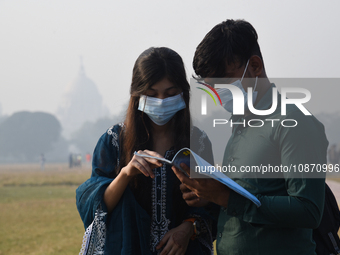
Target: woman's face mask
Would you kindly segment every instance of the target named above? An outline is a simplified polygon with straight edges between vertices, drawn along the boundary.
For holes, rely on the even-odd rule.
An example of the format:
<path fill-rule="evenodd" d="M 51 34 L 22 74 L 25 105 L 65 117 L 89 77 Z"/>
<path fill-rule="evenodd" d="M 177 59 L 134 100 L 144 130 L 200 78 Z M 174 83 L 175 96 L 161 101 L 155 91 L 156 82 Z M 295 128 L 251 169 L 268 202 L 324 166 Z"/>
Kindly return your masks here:
<path fill-rule="evenodd" d="M 218 93 L 221 99 L 223 107 L 229 112 L 233 113 L 233 98 L 232 94 L 230 90 L 226 88 L 222 88 L 218 90 Z M 245 109 L 247 109 L 247 102 L 248 96 L 247 98 L 247 93 L 244 89 L 242 85 L 242 81 L 246 72 L 249 63 L 249 59 L 248 61 L 243 74 L 241 80 L 239 79 L 232 83 L 230 84 L 233 85 L 234 85 L 240 89 L 244 95 Z M 256 91 L 255 91 L 257 83 L 257 78 L 256 80 L 253 92 L 253 104 L 256 100 L 258 92 Z"/>
<path fill-rule="evenodd" d="M 183 93 L 180 94 L 162 99 L 141 95 L 140 97 L 138 110 L 142 111 L 147 114 L 150 119 L 157 125 L 162 126 L 169 122 L 176 113 L 181 110 L 187 107 L 183 98 Z"/>

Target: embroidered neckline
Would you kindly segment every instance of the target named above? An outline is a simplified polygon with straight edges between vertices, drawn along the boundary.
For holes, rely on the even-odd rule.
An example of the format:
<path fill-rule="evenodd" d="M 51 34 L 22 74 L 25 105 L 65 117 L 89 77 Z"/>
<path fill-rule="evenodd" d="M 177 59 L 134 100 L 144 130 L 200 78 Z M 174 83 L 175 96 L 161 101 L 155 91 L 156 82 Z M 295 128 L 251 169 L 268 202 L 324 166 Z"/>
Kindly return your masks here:
<path fill-rule="evenodd" d="M 169 226 L 171 221 L 166 217 L 166 197 L 167 179 L 166 177 L 167 165 L 163 163 L 163 166 L 155 169 L 155 177 L 152 181 L 152 188 L 151 192 L 152 206 L 151 229 L 150 228 L 151 237 L 150 239 L 151 249 L 154 253 L 156 247 L 160 241 L 169 230 Z M 172 147 L 168 150 L 167 150 L 164 157 L 168 159 L 175 151 Z"/>

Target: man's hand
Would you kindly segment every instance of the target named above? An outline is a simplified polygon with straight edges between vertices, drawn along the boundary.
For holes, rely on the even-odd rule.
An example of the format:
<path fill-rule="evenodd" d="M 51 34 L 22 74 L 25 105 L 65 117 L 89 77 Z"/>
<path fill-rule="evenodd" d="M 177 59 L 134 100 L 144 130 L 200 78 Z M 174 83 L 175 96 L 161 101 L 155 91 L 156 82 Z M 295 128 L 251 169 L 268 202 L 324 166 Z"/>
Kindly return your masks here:
<path fill-rule="evenodd" d="M 227 186 L 213 179 L 192 179 L 186 176 L 179 170 L 173 166 L 172 169 L 178 178 L 187 188 L 194 193 L 187 192 L 183 193 L 183 197 L 187 203 L 195 204 L 195 201 L 191 201 L 196 198 L 193 196 L 195 195 L 199 198 L 212 202 L 221 206 L 227 207 L 228 202 L 229 198 L 230 190 Z M 181 166 L 189 175 L 190 171 L 190 168 L 182 162 Z"/>
<path fill-rule="evenodd" d="M 183 198 L 189 206 L 194 207 L 201 207 L 205 206 L 209 204 L 209 201 L 206 200 L 197 196 L 194 192 L 189 189 L 182 183 L 180 186 L 180 190 L 181 190 L 183 195 L 182 196 Z"/>

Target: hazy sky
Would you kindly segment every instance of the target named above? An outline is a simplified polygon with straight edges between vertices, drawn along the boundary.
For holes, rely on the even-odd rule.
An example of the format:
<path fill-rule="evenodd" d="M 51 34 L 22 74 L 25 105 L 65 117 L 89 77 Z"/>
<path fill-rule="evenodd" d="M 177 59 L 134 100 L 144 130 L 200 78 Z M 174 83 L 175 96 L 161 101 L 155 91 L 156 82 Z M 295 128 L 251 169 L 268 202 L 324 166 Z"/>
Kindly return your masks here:
<path fill-rule="evenodd" d="M 55 112 L 65 88 L 77 75 L 82 57 L 87 76 L 96 83 L 105 103 L 113 115 L 121 110 L 123 104 L 129 99 L 129 89 L 133 64 L 140 53 L 151 46 L 166 46 L 172 48 L 183 57 L 189 77 L 193 72 L 191 62 L 197 45 L 214 25 L 228 18 L 240 18 L 249 21 L 257 30 L 268 77 L 340 77 L 340 50 L 339 43 L 340 39 L 339 0 L 273 1 L 251 1 L 233 0 L 209 1 L 195 0 L 185 1 L 181 0 L 163 1 L 135 1 L 41 0 L 20 1 L 16 0 L 0 0 L 0 101 L 3 113 L 8 114 L 22 110 Z"/>

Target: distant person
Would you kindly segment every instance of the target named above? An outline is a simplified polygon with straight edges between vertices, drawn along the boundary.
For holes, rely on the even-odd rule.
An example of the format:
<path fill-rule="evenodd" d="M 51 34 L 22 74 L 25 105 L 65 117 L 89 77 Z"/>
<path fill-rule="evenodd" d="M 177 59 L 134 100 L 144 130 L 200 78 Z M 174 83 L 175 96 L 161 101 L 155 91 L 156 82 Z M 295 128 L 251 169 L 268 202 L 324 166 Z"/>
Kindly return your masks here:
<path fill-rule="evenodd" d="M 73 153 L 72 156 L 72 165 L 73 167 L 77 167 L 78 165 L 78 161 L 77 154 Z"/>
<path fill-rule="evenodd" d="M 92 226 L 95 238 L 101 241 L 94 244 L 97 253 L 130 255 L 151 254 L 165 254 L 190 255 L 211 254 L 212 240 L 211 219 L 202 208 L 190 208 L 184 201 L 179 187 L 180 183 L 168 164 L 163 164 L 157 160 L 134 155 L 134 151 L 144 154 L 171 159 L 179 149 L 190 146 L 190 138 L 200 142 L 200 149 L 198 153 L 209 161 L 213 162 L 210 142 L 203 132 L 196 128 L 191 129 L 190 124 L 189 98 L 190 88 L 186 78 L 185 69 L 181 58 L 174 50 L 163 48 L 150 48 L 142 53 L 135 62 L 130 90 L 131 95 L 126 117 L 124 124 L 118 124 L 113 126 L 99 139 L 93 155 L 92 169 L 92 176 L 77 189 L 77 206 L 86 229 L 95 220 Z M 99 234 L 106 230 L 106 238 Z"/>
<path fill-rule="evenodd" d="M 85 158 L 86 158 L 86 162 L 89 166 L 91 163 L 91 154 L 90 153 L 86 153 Z"/>
<path fill-rule="evenodd" d="M 69 155 L 69 168 L 72 168 L 73 166 L 73 155 L 71 152 Z"/>
<path fill-rule="evenodd" d="M 40 166 L 42 171 L 44 171 L 45 163 L 46 160 L 44 155 L 43 152 L 40 156 Z"/>
<path fill-rule="evenodd" d="M 79 154 L 76 156 L 77 166 L 81 167 L 82 165 L 82 158 L 81 154 Z"/>

